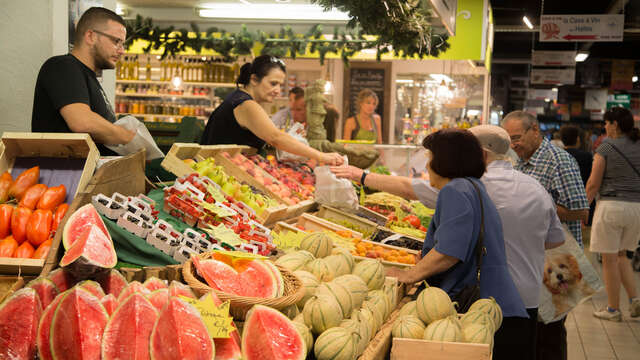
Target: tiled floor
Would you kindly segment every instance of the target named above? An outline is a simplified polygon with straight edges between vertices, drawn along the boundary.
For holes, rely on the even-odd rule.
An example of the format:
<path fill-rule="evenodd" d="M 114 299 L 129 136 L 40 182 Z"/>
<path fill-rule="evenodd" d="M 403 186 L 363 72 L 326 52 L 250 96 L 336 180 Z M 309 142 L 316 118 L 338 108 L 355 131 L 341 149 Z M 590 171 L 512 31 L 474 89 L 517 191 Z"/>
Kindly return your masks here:
<path fill-rule="evenodd" d="M 621 304 L 623 315 L 623 322 L 604 321 L 593 317 L 593 311 L 606 306 L 606 295 L 603 289 L 589 300 L 576 307 L 568 316 L 566 324 L 568 335 L 568 360 L 602 360 L 606 359 L 635 360 L 640 359 L 640 318 L 629 318 L 627 296 L 623 289 L 621 290 Z M 586 250 L 587 255 L 592 261 L 597 270 L 601 272 L 601 265 L 596 261 L 595 256 Z M 637 288 L 640 292 L 640 272 L 635 272 Z"/>

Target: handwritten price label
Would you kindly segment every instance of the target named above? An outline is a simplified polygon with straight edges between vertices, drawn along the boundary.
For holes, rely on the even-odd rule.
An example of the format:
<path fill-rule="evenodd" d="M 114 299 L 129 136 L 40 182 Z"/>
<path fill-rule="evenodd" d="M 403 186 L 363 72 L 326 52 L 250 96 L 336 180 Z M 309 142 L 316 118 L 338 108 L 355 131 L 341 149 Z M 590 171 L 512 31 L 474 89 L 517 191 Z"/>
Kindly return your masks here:
<path fill-rule="evenodd" d="M 229 316 L 229 301 L 224 302 L 220 306 L 216 306 L 210 294 L 199 300 L 181 296 L 180 298 L 194 306 L 199 311 L 205 325 L 212 339 L 213 338 L 229 338 L 231 333 L 235 330 L 233 323 L 233 318 Z"/>

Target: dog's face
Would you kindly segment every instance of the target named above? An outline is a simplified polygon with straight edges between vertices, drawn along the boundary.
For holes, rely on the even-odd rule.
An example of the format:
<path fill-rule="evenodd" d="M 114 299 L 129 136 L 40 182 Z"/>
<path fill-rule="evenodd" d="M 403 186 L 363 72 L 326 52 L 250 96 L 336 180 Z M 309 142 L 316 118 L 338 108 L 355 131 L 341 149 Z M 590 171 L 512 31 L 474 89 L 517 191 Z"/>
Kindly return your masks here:
<path fill-rule="evenodd" d="M 569 254 L 561 254 L 550 257 L 547 257 L 545 263 L 543 281 L 545 285 L 552 294 L 566 294 L 570 288 L 582 279 L 582 275 L 579 269 L 578 263 L 575 257 Z"/>

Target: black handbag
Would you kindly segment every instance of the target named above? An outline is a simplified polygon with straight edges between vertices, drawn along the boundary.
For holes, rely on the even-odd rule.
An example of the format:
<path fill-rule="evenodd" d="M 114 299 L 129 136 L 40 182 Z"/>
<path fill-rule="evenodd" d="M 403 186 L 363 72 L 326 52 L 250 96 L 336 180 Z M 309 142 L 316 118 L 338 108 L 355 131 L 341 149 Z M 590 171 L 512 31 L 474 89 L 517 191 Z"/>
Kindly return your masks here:
<path fill-rule="evenodd" d="M 486 249 L 484 246 L 484 216 L 483 203 L 480 191 L 477 185 L 472 180 L 466 179 L 474 186 L 480 202 L 481 216 L 481 220 L 480 229 L 474 252 L 476 257 L 476 282 L 473 284 L 469 284 L 452 297 L 452 301 L 457 302 L 457 311 L 460 313 L 466 313 L 472 304 L 477 300 L 481 298 L 480 293 L 480 286 L 481 266 L 483 261 L 483 257 L 486 253 Z"/>

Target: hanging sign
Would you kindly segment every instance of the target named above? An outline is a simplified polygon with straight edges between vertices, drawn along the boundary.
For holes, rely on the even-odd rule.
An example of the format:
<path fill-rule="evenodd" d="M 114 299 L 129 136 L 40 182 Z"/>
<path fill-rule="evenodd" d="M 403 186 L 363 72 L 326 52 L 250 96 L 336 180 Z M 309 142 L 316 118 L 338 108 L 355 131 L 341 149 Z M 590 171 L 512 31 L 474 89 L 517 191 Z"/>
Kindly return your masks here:
<path fill-rule="evenodd" d="M 574 84 L 575 80 L 575 68 L 553 69 L 547 69 L 533 68 L 531 71 L 531 84 L 557 84 L 570 85 Z"/>
<path fill-rule="evenodd" d="M 536 89 L 530 88 L 527 92 L 527 99 L 535 100 L 557 101 L 558 97 L 558 90 L 548 89 Z"/>
<path fill-rule="evenodd" d="M 456 36 L 456 21 L 457 5 L 457 0 L 430 0 L 432 7 L 439 16 L 444 26 L 447 30 L 450 36 Z"/>
<path fill-rule="evenodd" d="M 634 75 L 635 60 L 612 60 L 611 77 L 611 83 L 610 87 L 614 90 L 630 90 L 633 88 L 633 84 L 632 79 Z"/>
<path fill-rule="evenodd" d="M 596 14 L 592 15 L 542 15 L 540 21 L 540 42 L 616 42 L 623 41 L 624 19 L 624 15 L 607 15 Z"/>
<path fill-rule="evenodd" d="M 623 107 L 629 109 L 630 109 L 631 101 L 631 95 L 627 94 L 618 94 L 614 95 L 609 95 L 608 97 L 606 107 L 607 105 L 607 110 L 611 109 L 613 107 Z"/>
<path fill-rule="evenodd" d="M 532 52 L 532 66 L 575 66 L 576 62 L 575 60 L 576 52 L 574 51 L 536 51 L 538 50 Z"/>

